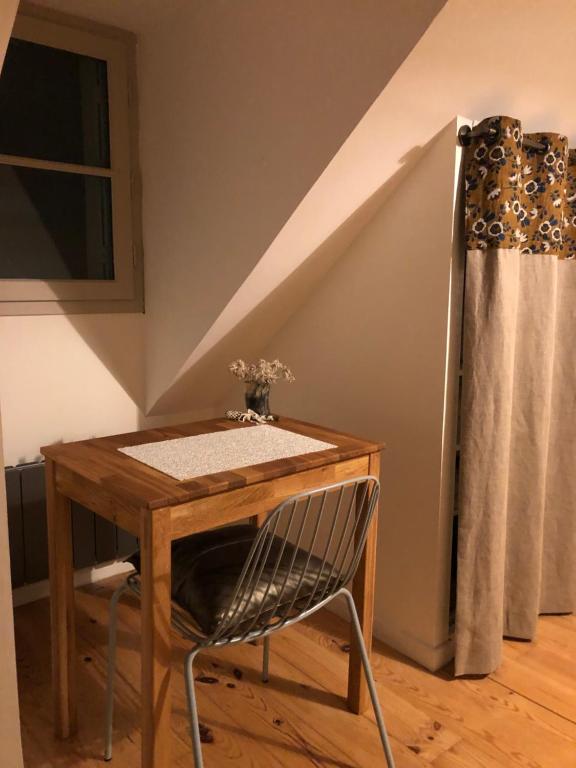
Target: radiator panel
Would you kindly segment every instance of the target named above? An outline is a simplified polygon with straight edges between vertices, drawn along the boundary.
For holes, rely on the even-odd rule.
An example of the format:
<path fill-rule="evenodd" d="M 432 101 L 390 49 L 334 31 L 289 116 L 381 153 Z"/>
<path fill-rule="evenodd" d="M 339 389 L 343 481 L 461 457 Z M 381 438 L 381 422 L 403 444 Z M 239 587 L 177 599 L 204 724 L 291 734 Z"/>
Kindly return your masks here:
<path fill-rule="evenodd" d="M 22 508 L 24 535 L 25 569 L 25 582 L 30 583 L 48 578 L 48 546 L 46 510 L 45 479 L 44 466 L 39 464 L 24 465 L 20 467 L 22 498 Z"/>
<path fill-rule="evenodd" d="M 20 470 L 15 468 L 8 468 L 5 475 L 6 479 L 6 488 L 8 515 L 9 540 L 12 589 L 24 584 L 25 580 L 24 535 L 24 531 L 22 511 L 21 484 Z"/>
<path fill-rule="evenodd" d="M 117 547 L 117 543 L 116 526 L 111 522 L 95 514 L 96 558 L 98 562 L 104 562 L 116 559 Z"/>
<path fill-rule="evenodd" d="M 133 553 L 138 547 L 138 538 L 119 527 L 117 529 L 117 554 L 119 558 L 124 558 Z"/>
<path fill-rule="evenodd" d="M 45 481 L 45 467 L 43 461 L 6 468 L 5 472 L 8 507 L 8 517 L 12 588 L 48 579 L 48 547 Z M 133 535 L 116 527 L 113 523 L 100 517 L 76 502 L 72 502 L 72 533 L 74 564 L 76 570 L 124 558 L 137 548 L 138 540 Z"/>
<path fill-rule="evenodd" d="M 95 532 L 95 517 L 94 513 L 75 502 L 72 502 L 72 529 L 74 560 L 74 568 L 79 569 L 95 565 L 97 561 L 96 555 Z"/>

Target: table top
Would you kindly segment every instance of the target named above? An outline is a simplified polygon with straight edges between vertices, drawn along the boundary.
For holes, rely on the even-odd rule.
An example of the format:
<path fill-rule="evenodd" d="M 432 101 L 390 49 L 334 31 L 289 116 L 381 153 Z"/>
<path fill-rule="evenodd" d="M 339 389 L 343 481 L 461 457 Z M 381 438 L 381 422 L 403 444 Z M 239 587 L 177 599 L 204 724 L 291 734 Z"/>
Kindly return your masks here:
<path fill-rule="evenodd" d="M 108 492 L 140 506 L 152 509 L 180 504 L 210 495 L 377 452 L 384 448 L 381 443 L 366 440 L 323 427 L 289 418 L 280 417 L 275 426 L 333 444 L 333 448 L 196 478 L 192 480 L 179 481 L 128 456 L 117 449 L 124 447 L 232 429 L 259 429 L 258 425 L 235 422 L 223 418 L 152 429 L 43 447 L 41 451 L 46 458 L 95 483 Z"/>

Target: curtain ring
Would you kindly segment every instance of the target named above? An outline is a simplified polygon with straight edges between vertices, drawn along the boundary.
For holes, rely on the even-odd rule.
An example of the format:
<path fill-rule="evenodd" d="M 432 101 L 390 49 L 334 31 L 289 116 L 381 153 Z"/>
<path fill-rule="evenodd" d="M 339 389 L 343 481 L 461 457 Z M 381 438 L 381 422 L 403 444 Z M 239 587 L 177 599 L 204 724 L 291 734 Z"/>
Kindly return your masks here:
<path fill-rule="evenodd" d="M 500 128 L 489 127 L 485 135 L 485 140 L 487 144 L 493 144 L 497 142 L 501 136 L 501 132 Z"/>
<path fill-rule="evenodd" d="M 461 146 L 466 147 L 470 146 L 472 139 L 471 134 L 473 129 L 468 125 L 464 125 L 459 128 L 458 134 L 458 138 Z"/>

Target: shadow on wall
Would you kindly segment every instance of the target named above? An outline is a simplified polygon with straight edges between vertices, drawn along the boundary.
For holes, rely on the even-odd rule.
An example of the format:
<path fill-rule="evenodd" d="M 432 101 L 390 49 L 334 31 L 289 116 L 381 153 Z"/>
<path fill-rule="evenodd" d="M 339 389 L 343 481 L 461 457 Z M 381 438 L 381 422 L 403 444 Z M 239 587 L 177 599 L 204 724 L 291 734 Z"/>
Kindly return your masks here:
<path fill-rule="evenodd" d="M 351 0 L 342 3 L 338 14 L 330 13 L 332 0 L 301 2 L 283 13 L 266 0 L 251 0 L 223 11 L 221 3 L 162 4 L 154 0 L 129 0 L 115 4 L 95 3 L 89 0 L 40 0 L 43 4 L 138 32 L 140 151 L 143 170 L 147 289 L 147 316 L 68 315 L 68 321 L 87 346 L 82 359 L 90 364 L 88 352 L 93 351 L 105 367 L 100 383 L 115 391 L 115 381 L 103 382 L 108 371 L 142 412 L 146 412 L 145 396 L 163 399 L 179 371 L 303 199 L 434 19 L 446 0 L 411 3 L 411 10 L 378 0 L 366 0 L 363 14 Z M 194 403 L 198 389 L 204 406 L 208 399 L 204 387 L 194 387 L 194 393 L 172 396 L 153 409 L 156 415 Z M 70 351 L 60 355 L 61 364 L 69 366 L 78 346 L 70 333 L 65 340 Z M 86 373 L 76 375 L 76 389 L 98 387 Z M 295 302 L 300 289 L 292 288 L 287 293 L 288 310 L 292 294 Z M 119 392 L 119 410 L 126 406 Z M 50 361 L 49 348 L 42 357 Z M 320 238 L 307 248 L 310 253 Z"/>
<path fill-rule="evenodd" d="M 278 357 L 292 368 L 297 379 L 295 385 L 275 387 L 270 403 L 272 411 L 384 442 L 387 446 L 382 459 L 381 534 L 379 538 L 375 634 L 435 669 L 449 653 L 448 630 L 449 594 L 447 572 L 449 568 L 452 508 L 447 499 L 454 467 L 455 431 L 448 424 L 454 424 L 458 386 L 458 334 L 449 332 L 461 304 L 458 276 L 462 267 L 463 248 L 453 224 L 461 215 L 455 196 L 455 182 L 458 171 L 457 120 L 453 121 L 417 156 L 411 170 L 333 266 L 327 278 L 260 352 L 265 357 Z M 234 393 L 232 381 L 222 411 Z"/>
<path fill-rule="evenodd" d="M 168 391 L 154 404 L 148 413 L 158 415 L 191 408 L 193 404 L 203 408 L 213 406 L 223 400 L 232 385 L 226 364 L 236 357 L 254 358 L 261 354 L 272 339 L 306 301 L 314 301 L 314 292 L 325 281 L 330 279 L 329 272 L 376 215 L 419 163 L 444 130 L 423 146 L 414 147 L 400 159 L 401 167 L 285 279 L 254 307 L 227 333 L 213 344 L 179 377 Z M 341 297 L 343 313 L 347 311 L 347 296 L 344 290 Z M 445 130 L 453 130 L 451 123 Z M 242 405 L 240 399 L 235 405 Z"/>
<path fill-rule="evenodd" d="M 384 440 L 392 433 L 402 433 L 416 455 L 421 437 L 443 408 L 430 407 L 430 400 L 443 403 L 445 383 L 445 354 L 452 259 L 458 231 L 453 232 L 453 207 L 455 195 L 456 127 L 454 120 L 421 153 L 412 171 L 365 226 L 315 294 L 270 341 L 262 353 L 281 357 L 301 380 L 305 374 L 308 387 L 282 387 L 274 394 L 276 407 L 299 418 L 324 420 L 340 428 Z M 328 389 L 321 383 L 329 379 L 333 382 Z M 409 420 L 401 409 L 409 409 Z"/>
<path fill-rule="evenodd" d="M 330 271 L 364 229 L 427 154 L 437 137 L 425 145 L 412 148 L 401 160 L 402 166 L 282 282 L 246 314 L 227 334 L 200 356 L 196 363 L 180 377 L 150 410 L 146 410 L 146 341 L 144 316 L 140 314 L 67 315 L 66 319 L 134 403 L 140 412 L 139 422 L 143 426 L 158 424 L 185 414 L 191 418 L 209 417 L 216 413 L 232 384 L 226 364 L 235 357 L 255 357 L 263 353 L 270 341 L 307 301 L 314 301 L 314 292 L 329 279 Z M 342 307 L 346 312 L 347 296 L 344 290 L 341 297 Z M 239 397 L 236 404 L 242 405 Z"/>
<path fill-rule="evenodd" d="M 142 411 L 145 407 L 145 327 L 143 314 L 120 314 L 93 315 L 87 314 L 67 315 L 67 319 L 77 332 L 96 355 L 126 393 Z"/>

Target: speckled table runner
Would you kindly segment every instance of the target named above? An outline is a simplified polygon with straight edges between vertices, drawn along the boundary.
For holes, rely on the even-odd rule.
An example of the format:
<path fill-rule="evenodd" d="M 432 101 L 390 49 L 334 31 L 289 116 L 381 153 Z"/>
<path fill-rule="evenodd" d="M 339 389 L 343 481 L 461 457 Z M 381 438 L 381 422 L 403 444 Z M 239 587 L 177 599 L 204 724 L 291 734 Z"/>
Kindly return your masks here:
<path fill-rule="evenodd" d="M 326 450 L 337 446 L 270 425 L 257 426 L 235 429 L 120 448 L 120 451 L 133 458 L 180 481 L 286 458 Z"/>

